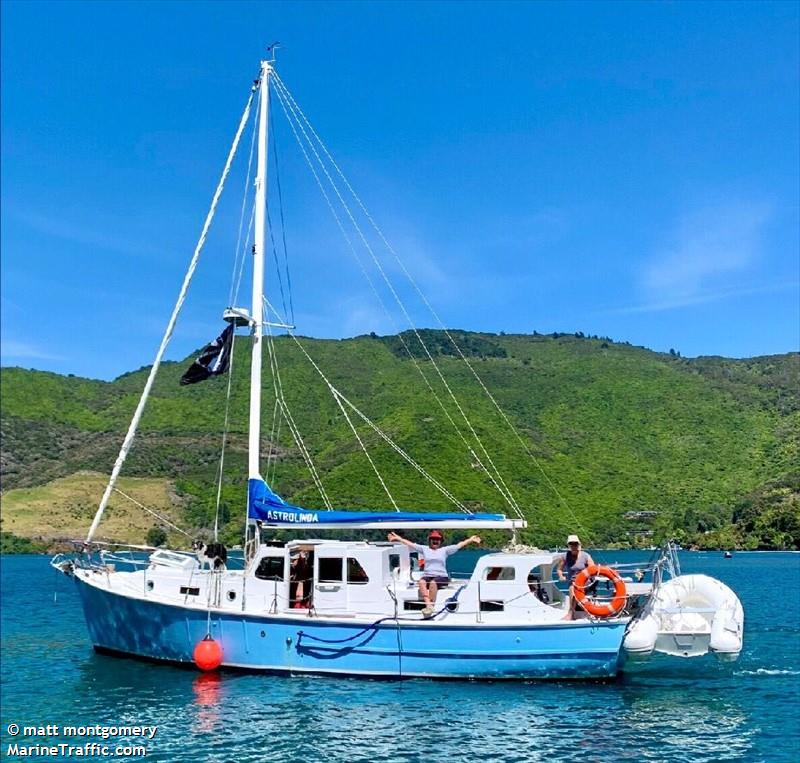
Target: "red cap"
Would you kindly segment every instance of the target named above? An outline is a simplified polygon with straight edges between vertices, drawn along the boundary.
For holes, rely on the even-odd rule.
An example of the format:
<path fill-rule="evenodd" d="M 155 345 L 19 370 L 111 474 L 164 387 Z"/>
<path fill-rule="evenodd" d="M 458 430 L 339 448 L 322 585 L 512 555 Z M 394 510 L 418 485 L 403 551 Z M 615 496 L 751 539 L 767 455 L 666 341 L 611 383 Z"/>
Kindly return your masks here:
<path fill-rule="evenodd" d="M 441 531 L 437 530 L 432 530 L 429 534 L 428 538 L 432 538 L 437 537 L 441 539 L 444 537 Z"/>

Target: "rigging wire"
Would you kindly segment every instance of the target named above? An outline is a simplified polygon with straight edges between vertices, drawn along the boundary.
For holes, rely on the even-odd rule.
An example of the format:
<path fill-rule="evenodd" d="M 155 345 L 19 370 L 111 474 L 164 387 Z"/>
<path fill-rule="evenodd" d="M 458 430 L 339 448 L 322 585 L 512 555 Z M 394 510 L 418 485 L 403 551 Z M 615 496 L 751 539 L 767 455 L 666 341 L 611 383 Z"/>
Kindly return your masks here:
<path fill-rule="evenodd" d="M 350 250 L 388 319 L 394 325 L 399 339 L 406 352 L 447 419 L 452 425 L 466 447 L 468 452 L 490 479 L 499 493 L 503 495 L 502 489 L 469 443 L 464 434 L 433 387 L 414 354 L 412 353 L 373 281 L 366 269 L 343 225 L 340 218 L 311 161 L 289 115 L 286 105 L 282 100 L 280 93 L 275 92 L 289 121 L 302 152 L 322 194 Z M 515 512 L 520 518 L 524 518 L 517 508 Z M 435 368 L 435 363 L 428 352 L 430 358 Z M 425 346 L 418 334 L 421 345 Z"/>
<path fill-rule="evenodd" d="M 300 348 L 305 356 L 319 374 L 344 413 L 343 404 L 346 405 L 397 453 L 448 499 L 452 503 L 465 513 L 472 514 L 451 492 L 429 473 L 405 451 L 397 444 L 385 432 L 350 401 L 333 385 L 304 348 L 295 334 L 290 331 L 289 335 Z"/>
<path fill-rule="evenodd" d="M 394 499 L 384 479 L 373 460 L 362 439 L 358 431 L 354 425 L 341 400 L 339 395 L 335 389 L 331 387 L 331 391 L 336 402 L 363 452 L 370 464 L 383 489 L 395 510 L 399 512 L 400 508 Z"/>
<path fill-rule="evenodd" d="M 277 248 L 274 237 L 271 217 L 269 211 L 269 205 L 267 205 L 266 213 L 267 219 L 267 226 L 271 243 L 271 247 L 279 286 L 279 288 L 284 314 L 288 314 L 286 306 L 286 300 L 284 292 L 283 280 L 280 269 Z"/>
<path fill-rule="evenodd" d="M 369 243 L 306 131 L 295 110 L 299 108 L 280 78 L 276 75 L 274 82 L 276 95 L 289 121 L 296 139 L 329 206 L 350 248 L 354 253 L 354 248 L 339 219 L 317 173 L 314 169 L 304 145 L 295 127 L 296 123 L 342 206 L 390 292 L 406 318 L 422 348 L 444 387 L 492 469 L 486 469 L 472 447 L 465 443 L 501 495 L 517 515 L 522 518 L 522 513 L 514 497 L 492 459 L 421 336 L 406 308 Z M 458 433 L 465 439 L 463 435 L 437 396 L 437 400 Z M 418 367 L 430 390 L 434 391 L 419 367 Z M 407 352 L 413 360 L 413 355 L 400 337 Z M 300 111 L 304 121 L 309 124 L 304 114 Z M 374 292 L 376 289 L 368 277 Z M 359 264 L 364 272 L 363 266 L 359 259 Z M 319 137 L 315 135 L 321 144 Z"/>
<path fill-rule="evenodd" d="M 251 235 L 253 227 L 255 215 L 255 202 L 252 203 L 250 217 L 247 231 L 242 248 L 242 256 L 236 278 L 236 283 L 231 306 L 237 301 L 243 275 L 244 265 L 246 260 L 245 253 L 251 246 Z"/>
<path fill-rule="evenodd" d="M 257 132 L 255 118 L 253 122 L 249 156 L 242 199 L 235 252 L 235 258 L 231 278 L 228 306 L 233 307 L 237 298 L 245 256 L 246 243 L 249 236 L 249 226 L 244 248 L 240 248 L 242 240 L 242 230 L 252 171 L 252 164 L 255 148 L 255 140 Z M 256 112 L 260 106 L 261 94 L 259 87 Z M 242 262 L 239 266 L 240 251 Z M 250 224 L 252 226 L 252 214 Z M 237 270 L 239 275 L 236 279 Z"/>
<path fill-rule="evenodd" d="M 267 345 L 273 381 L 273 389 L 294 440 L 311 474 L 313 480 L 327 509 L 332 510 L 333 506 L 329 499 L 315 465 L 296 424 L 284 396 L 282 382 L 278 366 L 277 355 L 274 346 L 273 336 L 271 328 L 267 321 Z"/>
<path fill-rule="evenodd" d="M 444 485 L 431 475 L 376 424 L 359 409 L 336 388 L 305 348 L 293 331 L 287 329 L 287 333 L 297 345 L 304 356 L 317 372 L 326 385 L 342 411 L 349 424 L 353 428 L 351 421 L 342 404 L 346 405 L 360 418 L 394 450 L 449 500 L 461 510 L 467 514 L 471 513 Z M 383 480 L 354 428 L 353 430 L 365 453 L 382 484 Z M 285 322 L 283 318 L 265 296 L 264 302 L 268 312 L 272 311 L 280 321 Z M 398 511 L 397 504 L 392 503 Z"/>
<path fill-rule="evenodd" d="M 519 508 L 514 498 L 473 426 L 435 361 L 392 283 L 357 222 L 353 214 L 331 176 L 295 112 L 295 118 L 309 145 L 363 244 L 387 287 L 405 316 L 417 339 L 434 368 L 441 381 L 484 455 L 494 471 L 493 481 L 497 489 L 513 509 L 519 512 Z M 283 88 L 283 93 L 290 101 L 290 111 L 296 103 L 278 77 L 276 89 Z M 303 113 L 304 122 L 309 122 Z"/>
<path fill-rule="evenodd" d="M 229 428 L 229 422 L 230 404 L 232 384 L 234 364 L 234 355 L 236 335 L 235 328 L 231 336 L 230 357 L 228 373 L 222 441 L 218 470 L 218 474 L 214 524 L 214 541 L 218 542 L 219 523 L 221 502 L 222 488 L 224 473 L 224 465 L 225 453 Z"/>
<path fill-rule="evenodd" d="M 154 510 L 146 506 L 131 496 L 114 486 L 113 490 L 146 512 L 156 517 L 160 521 L 188 538 L 192 537 L 191 535 L 176 525 L 168 519 Z"/>
<path fill-rule="evenodd" d="M 350 427 L 354 435 L 379 481 L 396 511 L 400 510 L 384 480 L 351 420 L 350 417 L 339 399 L 334 395 L 336 402 Z M 274 309 L 265 296 L 264 303 L 268 313 L 270 309 L 277 315 L 280 321 L 281 317 Z M 318 367 L 311 361 L 320 374 L 322 373 Z M 305 355 L 311 360 L 307 354 Z"/>
<path fill-rule="evenodd" d="M 532 461 L 549 487 L 562 505 L 567 509 L 576 525 L 588 535 L 592 535 L 581 524 L 573 510 L 551 479 L 498 402 L 464 354 L 436 311 L 378 225 L 336 162 L 285 84 L 275 73 L 276 79 L 320 146 L 335 170 L 388 251 L 400 267 L 404 275 L 445 334 L 480 386 L 526 453 Z"/>
<path fill-rule="evenodd" d="M 405 460 L 460 510 L 467 514 L 473 513 L 462 504 L 449 490 L 430 474 L 404 450 L 398 445 L 381 429 L 373 422 L 349 400 L 336 389 L 332 388 L 332 393 L 339 398 L 396 452 Z"/>
<path fill-rule="evenodd" d="M 282 186 L 280 178 L 280 164 L 277 145 L 276 131 L 273 124 L 273 114 L 270 110 L 269 115 L 271 128 L 270 133 L 272 140 L 272 145 L 274 161 L 276 184 L 278 199 L 279 213 L 281 225 L 281 235 L 283 248 L 285 272 L 288 293 L 291 324 L 294 325 L 295 321 L 291 281 L 288 258 L 288 251 L 286 241 L 286 229 L 284 215 L 284 207 L 282 195 Z"/>
<path fill-rule="evenodd" d="M 254 210 L 251 214 L 243 246 L 242 241 L 243 228 L 251 177 L 257 130 L 255 118 L 252 124 L 250 147 L 241 204 L 235 249 L 235 255 L 231 275 L 228 303 L 229 307 L 233 307 L 237 299 L 244 265 L 246 258 L 245 253 L 252 225 Z M 230 418 L 230 406 L 234 365 L 236 333 L 234 329 L 231 339 L 230 356 L 226 389 L 225 406 L 222 439 L 218 469 L 213 535 L 214 541 L 218 543 L 220 513 L 223 481 L 224 477 L 224 465 Z M 260 106 L 261 92 L 259 87 L 256 112 Z"/>
<path fill-rule="evenodd" d="M 379 292 L 357 253 L 324 189 L 320 183 L 320 188 L 339 227 L 355 259 L 387 317 L 394 327 L 400 342 L 434 398 L 465 444 L 470 455 L 484 468 L 478 456 L 470 446 L 463 434 L 436 392 L 418 361 L 409 348 Z M 443 493 L 465 512 L 469 513 L 465 507 L 445 489 L 440 489 Z M 379 429 L 375 429 L 383 439 L 389 437 Z M 434 484 L 439 482 L 428 473 L 427 478 Z M 312 165 L 309 165 L 318 183 L 320 182 Z M 387 440 L 393 448 L 400 448 L 393 441 Z M 375 426 L 371 421 L 365 419 L 370 426 Z M 363 417 L 362 413 L 355 408 L 357 414 Z M 404 458 L 410 459 L 407 454 L 403 454 Z M 352 404 L 345 399 L 348 406 Z M 415 469 L 420 466 L 414 463 Z"/>
<path fill-rule="evenodd" d="M 270 438 L 269 451 L 267 457 L 267 483 L 274 484 L 275 478 L 277 471 L 277 444 L 279 443 L 281 426 L 283 420 L 282 411 L 280 410 L 277 397 L 273 407 L 272 428 Z"/>
<path fill-rule="evenodd" d="M 184 303 L 213 219 L 244 129 L 248 119 L 254 96 L 254 88 L 251 88 L 249 96 L 226 161 L 211 202 L 200 236 L 196 245 L 167 326 L 134 414 L 114 465 L 107 485 L 86 538 L 87 543 L 91 542 L 99 524 L 133 441 L 148 398 L 164 355 L 171 339 L 180 312 Z"/>

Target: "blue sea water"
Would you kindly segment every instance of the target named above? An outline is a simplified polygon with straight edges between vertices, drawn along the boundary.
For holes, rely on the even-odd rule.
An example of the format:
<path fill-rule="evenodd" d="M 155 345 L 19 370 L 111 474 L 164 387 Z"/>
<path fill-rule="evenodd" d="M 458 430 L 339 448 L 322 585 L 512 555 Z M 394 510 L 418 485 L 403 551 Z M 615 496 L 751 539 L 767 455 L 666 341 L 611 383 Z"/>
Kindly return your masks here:
<path fill-rule="evenodd" d="M 94 654 L 89 643 L 73 582 L 49 569 L 47 558 L 39 556 L 3 556 L 1 567 L 1 757 L 7 760 L 11 741 L 30 744 L 47 740 L 8 736 L 8 725 L 157 725 L 157 735 L 144 743 L 148 761 L 246 763 L 253 761 L 538 761 L 768 761 L 778 763 L 800 760 L 800 555 L 787 553 L 737 553 L 727 561 L 718 553 L 681 553 L 683 572 L 703 572 L 723 580 L 739 594 L 745 610 L 745 648 L 737 663 L 719 663 L 711 656 L 686 660 L 661 658 L 610 683 L 499 683 L 371 680 L 322 677 L 286 677 L 231 673 L 201 675 L 192 670 Z M 604 552 L 602 561 L 646 561 L 648 553 Z M 467 551 L 452 559 L 454 571 L 474 563 L 474 555 Z M 71 740 L 51 737 L 48 745 Z"/>

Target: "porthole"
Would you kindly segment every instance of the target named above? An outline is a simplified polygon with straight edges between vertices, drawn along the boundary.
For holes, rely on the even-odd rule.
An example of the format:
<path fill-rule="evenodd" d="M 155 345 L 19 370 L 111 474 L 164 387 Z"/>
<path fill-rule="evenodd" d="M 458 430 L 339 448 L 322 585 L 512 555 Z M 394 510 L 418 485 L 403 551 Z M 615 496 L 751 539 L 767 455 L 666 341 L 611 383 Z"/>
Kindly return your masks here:
<path fill-rule="evenodd" d="M 146 583 L 147 590 L 152 591 L 154 588 L 154 581 L 151 580 Z"/>
<path fill-rule="evenodd" d="M 229 601 L 235 601 L 237 595 L 235 591 L 231 590 L 230 589 L 227 593 L 227 597 Z"/>

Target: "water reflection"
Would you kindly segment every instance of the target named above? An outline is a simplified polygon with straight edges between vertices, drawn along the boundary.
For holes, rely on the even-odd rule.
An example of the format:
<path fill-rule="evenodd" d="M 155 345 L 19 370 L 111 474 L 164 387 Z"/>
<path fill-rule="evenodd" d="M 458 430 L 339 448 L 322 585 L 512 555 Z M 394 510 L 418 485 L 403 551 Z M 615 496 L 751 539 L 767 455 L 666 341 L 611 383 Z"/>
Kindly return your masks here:
<path fill-rule="evenodd" d="M 220 673 L 216 672 L 198 674 L 192 683 L 192 688 L 194 695 L 194 701 L 197 711 L 193 729 L 195 733 L 200 732 L 208 733 L 215 730 L 220 720 L 220 704 L 222 696 L 222 681 Z"/>

